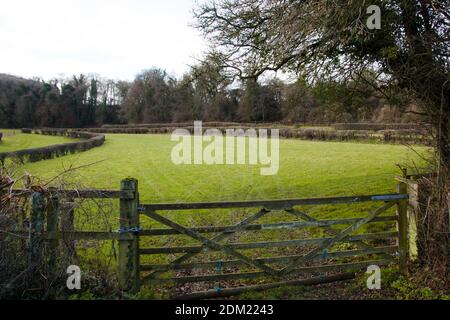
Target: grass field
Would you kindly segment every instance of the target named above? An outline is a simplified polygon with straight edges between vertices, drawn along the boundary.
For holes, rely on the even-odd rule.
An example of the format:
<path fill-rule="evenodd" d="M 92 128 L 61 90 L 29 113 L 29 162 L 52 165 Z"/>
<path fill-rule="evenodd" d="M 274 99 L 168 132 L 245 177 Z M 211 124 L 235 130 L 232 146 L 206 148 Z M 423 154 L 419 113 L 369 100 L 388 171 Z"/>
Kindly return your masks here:
<path fill-rule="evenodd" d="M 368 193 L 394 192 L 395 183 L 394 177 L 401 173 L 395 164 L 411 164 L 419 161 L 414 151 L 404 146 L 354 143 L 317 142 L 294 140 L 280 140 L 280 166 L 278 174 L 273 176 L 260 176 L 260 166 L 240 165 L 174 165 L 171 161 L 171 149 L 176 143 L 170 141 L 169 135 L 107 135 L 106 143 L 102 146 L 89 151 L 60 158 L 28 164 L 21 168 L 45 180 L 51 178 L 70 166 L 82 166 L 94 164 L 76 171 L 71 177 L 85 187 L 118 189 L 120 180 L 127 177 L 133 177 L 139 180 L 141 201 L 153 202 L 212 201 L 274 198 L 293 198 L 315 196 L 354 195 Z M 60 138 L 35 135 L 18 135 L 16 144 L 35 146 L 49 142 L 66 140 Z M 425 148 L 416 148 L 416 151 L 425 152 Z"/>
<path fill-rule="evenodd" d="M 50 180 L 68 168 L 81 166 L 81 169 L 71 172 L 62 179 L 72 182 L 79 188 L 119 189 L 120 180 L 127 177 L 138 178 L 141 203 L 182 202 L 221 201 L 316 197 L 329 196 L 346 196 L 395 192 L 396 183 L 395 176 L 401 174 L 396 164 L 410 164 L 419 160 L 414 150 L 397 145 L 350 143 L 316 142 L 293 140 L 280 140 L 280 166 L 278 174 L 273 176 L 260 176 L 260 166 L 240 165 L 174 165 L 171 160 L 171 150 L 176 143 L 170 141 L 170 135 L 134 135 L 119 134 L 107 136 L 106 144 L 88 151 L 50 160 L 27 164 L 18 170 L 28 172 L 44 181 Z M 230 210 L 224 212 L 210 211 L 200 212 L 166 213 L 181 222 L 192 225 L 219 224 L 229 224 L 239 220 L 245 213 L 230 216 Z M 323 218 L 359 216 L 361 211 L 368 209 L 378 204 L 369 203 L 356 206 L 360 209 L 355 211 L 355 206 L 336 207 L 328 206 L 317 207 L 317 214 Z M 102 223 L 89 223 L 88 227 L 97 229 L 114 228 L 118 226 L 117 214 Z M 415 151 L 425 152 L 426 149 L 420 148 Z"/>
<path fill-rule="evenodd" d="M 278 174 L 273 176 L 260 176 L 260 166 L 240 165 L 174 165 L 171 160 L 171 150 L 176 143 L 170 141 L 170 135 L 136 135 L 116 134 L 107 136 L 105 145 L 88 151 L 60 158 L 27 164 L 19 168 L 19 173 L 26 171 L 46 182 L 70 167 L 83 167 L 70 173 L 63 179 L 85 188 L 119 189 L 120 180 L 127 177 L 138 178 L 141 203 L 212 201 L 317 197 L 341 195 L 345 196 L 395 192 L 395 176 L 401 174 L 396 164 L 408 165 L 421 164 L 416 152 L 425 153 L 427 149 L 418 147 L 414 151 L 404 146 L 375 144 L 286 140 L 280 140 L 280 165 Z M 188 226 L 227 225 L 235 224 L 258 210 L 240 210 L 208 210 L 177 212 L 162 212 L 167 217 Z M 79 207 L 76 224 L 78 230 L 114 230 L 118 228 L 118 200 L 113 203 L 101 202 L 94 215 L 88 203 L 86 210 Z M 323 230 L 315 228 L 296 230 L 266 230 L 258 232 L 243 232 L 231 240 L 240 242 L 282 240 L 324 235 Z M 364 203 L 359 205 L 306 207 L 300 209 L 322 218 L 360 217 L 366 215 L 368 210 L 381 205 L 380 203 Z M 185 236 L 163 236 L 141 239 L 141 246 L 175 246 L 195 244 L 193 240 Z M 114 266 L 114 246 L 105 242 L 99 251 L 93 250 L 89 243 L 81 247 L 80 256 L 98 257 L 100 253 L 105 255 Z M 295 248 L 255 250 L 248 254 L 260 257 L 274 255 L 298 253 Z M 292 221 L 292 217 L 285 213 L 276 211 L 258 221 L 262 223 L 269 222 Z M 387 231 L 395 226 L 391 223 L 375 223 L 363 227 L 360 231 L 371 232 Z M 142 263 L 166 263 L 174 258 L 163 255 L 142 257 Z M 145 218 L 141 218 L 141 225 L 144 229 L 162 226 Z M 36 135 L 26 135 L 31 140 L 43 138 Z M 221 258 L 212 253 L 207 260 Z M 394 214 L 393 208 L 385 214 Z"/>
<path fill-rule="evenodd" d="M 3 134 L 3 137 L 0 143 L 0 152 L 9 152 L 23 149 L 27 149 L 47 146 L 57 144 L 65 143 L 69 142 L 73 142 L 75 140 L 66 137 L 62 137 L 41 135 L 34 135 L 24 134 L 20 133 L 20 130 L 10 130 L 0 129 Z"/>

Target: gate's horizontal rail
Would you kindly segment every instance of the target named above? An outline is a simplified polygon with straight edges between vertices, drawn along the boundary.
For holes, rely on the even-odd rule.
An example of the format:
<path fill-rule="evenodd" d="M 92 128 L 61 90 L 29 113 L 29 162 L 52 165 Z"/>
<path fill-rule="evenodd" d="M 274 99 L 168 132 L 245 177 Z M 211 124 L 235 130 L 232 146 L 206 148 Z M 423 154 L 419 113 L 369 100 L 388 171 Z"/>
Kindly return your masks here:
<path fill-rule="evenodd" d="M 299 221 L 278 223 L 262 224 L 255 224 L 243 226 L 240 227 L 240 231 L 252 231 L 276 229 L 287 229 L 307 227 L 324 227 L 334 225 L 342 225 L 354 223 L 364 218 L 348 218 L 346 219 L 325 220 L 309 221 Z M 228 226 L 206 227 L 198 227 L 190 228 L 190 230 L 200 233 L 217 233 L 232 230 L 235 226 L 230 225 Z M 144 230 L 139 234 L 142 236 L 154 236 L 169 235 L 182 234 L 174 229 L 153 229 L 151 230 Z M 384 216 L 382 217 L 377 217 L 370 222 L 383 222 L 398 221 L 398 216 Z"/>
<path fill-rule="evenodd" d="M 41 236 L 42 240 L 134 240 L 134 235 L 130 233 L 106 232 L 84 231 L 64 231 L 60 232 L 43 232 Z M 26 237 L 30 236 L 28 231 L 6 231 L 0 230 L 0 238 L 8 236 Z"/>
<path fill-rule="evenodd" d="M 239 260 L 227 260 L 223 261 L 218 261 L 198 262 L 179 264 L 158 264 L 140 265 L 140 271 L 154 271 L 165 272 L 171 270 L 196 269 L 215 268 L 220 264 L 223 267 L 230 267 L 243 266 L 246 264 Z M 342 258 L 384 253 L 396 253 L 398 250 L 398 246 L 388 246 L 384 247 L 378 247 L 366 249 L 350 250 L 345 251 L 327 252 L 327 255 L 319 254 L 312 260 L 325 260 L 338 258 Z M 294 258 L 301 257 L 297 255 L 292 255 L 290 256 L 284 256 L 265 258 L 257 258 L 256 260 L 267 264 L 286 263 L 290 262 Z"/>
<path fill-rule="evenodd" d="M 126 199 L 134 199 L 134 192 L 130 191 L 122 190 L 94 190 L 96 189 L 88 190 L 87 189 L 81 190 L 54 190 L 51 189 L 42 191 L 45 194 L 49 194 L 71 198 L 90 199 L 119 199 L 117 198 Z M 30 197 L 35 191 L 30 190 L 26 189 L 13 189 L 12 194 L 16 197 Z"/>
<path fill-rule="evenodd" d="M 58 232 L 45 232 L 41 235 L 43 240 L 129 240 L 133 239 L 133 235 L 129 233 L 105 232 L 96 231 L 62 231 Z M 318 226 L 316 227 L 353 223 L 361 218 L 349 218 L 351 219 L 329 220 L 325 220 L 314 222 L 303 222 L 271 224 L 251 225 L 241 227 L 243 231 L 254 231 L 268 229 L 276 229 L 302 227 L 307 227 Z M 139 233 L 140 236 L 155 236 L 181 234 L 177 231 L 172 229 L 156 229 L 152 230 L 144 230 Z M 191 228 L 191 230 L 201 233 L 213 233 L 222 232 L 226 230 L 230 230 L 235 226 L 225 226 L 221 227 L 205 227 Z M 28 237 L 29 233 L 28 231 L 0 231 L 0 238 L 8 236 Z M 372 222 L 382 222 L 397 221 L 397 216 L 376 217 Z"/>
<path fill-rule="evenodd" d="M 160 204 L 145 204 L 141 206 L 141 210 L 145 212 L 149 211 L 164 210 L 180 210 L 203 209 L 239 208 L 258 207 L 265 207 L 269 209 L 278 209 L 291 208 L 292 206 L 303 205 L 343 204 L 374 201 L 382 201 L 387 202 L 408 199 L 408 194 L 383 194 L 381 195 L 349 196 L 341 197 L 312 198 L 298 199 L 274 200 L 239 201 L 235 202 L 218 202 L 196 203 L 182 203 Z"/>
<path fill-rule="evenodd" d="M 198 276 L 175 277 L 167 278 L 143 278 L 142 280 L 143 284 L 150 283 L 159 283 L 174 282 L 178 284 L 209 281 L 231 280 L 235 280 L 247 278 L 253 279 L 262 277 L 271 278 L 267 273 L 259 271 L 255 272 L 248 272 L 224 274 L 217 274 Z M 293 269 L 293 271 L 290 275 L 318 273 L 340 271 L 353 271 L 360 270 L 371 265 L 384 266 L 390 264 L 398 260 L 394 259 L 386 259 L 365 261 L 361 262 L 338 264 L 332 265 L 312 266 Z"/>
<path fill-rule="evenodd" d="M 288 247 L 291 246 L 297 246 L 316 245 L 321 244 L 325 241 L 332 239 L 333 238 L 313 238 L 311 239 L 301 239 L 267 242 L 258 242 L 240 243 L 226 244 L 226 246 L 235 249 L 241 249 L 243 250 L 261 248 Z M 138 251 L 142 255 L 163 254 L 182 253 L 199 253 L 203 251 L 217 251 L 201 246 L 186 246 L 184 247 L 165 247 L 143 248 Z M 395 232 L 381 232 L 379 233 L 373 233 L 357 235 L 347 237 L 339 242 L 352 242 L 364 240 L 383 239 L 397 237 L 399 233 Z"/>

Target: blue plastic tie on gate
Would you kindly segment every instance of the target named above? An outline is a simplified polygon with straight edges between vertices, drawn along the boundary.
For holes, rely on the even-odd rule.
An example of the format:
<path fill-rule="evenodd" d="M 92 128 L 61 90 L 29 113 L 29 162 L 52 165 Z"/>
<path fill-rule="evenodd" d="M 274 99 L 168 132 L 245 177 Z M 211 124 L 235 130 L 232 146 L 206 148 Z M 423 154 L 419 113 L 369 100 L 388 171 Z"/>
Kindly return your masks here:
<path fill-rule="evenodd" d="M 218 273 L 222 273 L 222 259 L 220 259 L 218 260 L 217 269 Z M 220 281 L 215 289 L 217 294 L 220 294 L 221 292 L 220 283 Z"/>
<path fill-rule="evenodd" d="M 388 201 L 406 199 L 410 197 L 408 195 L 400 194 L 395 194 L 393 195 L 385 195 L 373 196 L 372 195 L 371 200 L 376 201 Z"/>
<path fill-rule="evenodd" d="M 323 250 L 322 254 L 322 258 L 325 259 L 327 258 L 328 252 L 326 249 L 324 250 Z M 324 273 L 320 273 L 319 277 L 322 281 L 324 279 L 325 275 Z"/>
<path fill-rule="evenodd" d="M 122 234 L 131 233 L 135 235 L 139 235 L 142 230 L 142 228 L 138 227 L 133 227 L 129 228 L 125 227 L 122 227 L 116 231 L 120 234 Z"/>

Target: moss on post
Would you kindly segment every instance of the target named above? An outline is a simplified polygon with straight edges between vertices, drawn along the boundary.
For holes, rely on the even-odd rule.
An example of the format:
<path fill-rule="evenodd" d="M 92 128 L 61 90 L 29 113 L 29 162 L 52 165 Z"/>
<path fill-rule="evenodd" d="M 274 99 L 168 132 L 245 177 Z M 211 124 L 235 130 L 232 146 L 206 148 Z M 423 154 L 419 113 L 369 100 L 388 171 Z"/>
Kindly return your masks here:
<path fill-rule="evenodd" d="M 48 201 L 46 210 L 47 216 L 47 232 L 49 236 L 55 236 L 58 230 L 59 212 L 59 201 L 58 197 L 52 196 Z M 49 267 L 52 272 L 56 272 L 58 247 L 58 239 L 53 239 L 48 241 L 47 247 L 48 251 L 48 263 Z"/>
<path fill-rule="evenodd" d="M 398 234 L 399 260 L 399 270 L 402 274 L 407 275 L 408 248 L 408 229 L 407 206 L 407 199 L 403 200 L 399 200 L 397 204 L 398 224 Z M 400 182 L 397 187 L 398 193 L 401 194 L 407 194 L 407 184 L 403 182 Z"/>
<path fill-rule="evenodd" d="M 126 291 L 137 292 L 139 289 L 140 284 L 139 263 L 139 236 L 135 232 L 132 240 L 119 240 L 119 282 L 122 289 Z M 139 228 L 139 217 L 138 206 L 139 202 L 138 181 L 132 178 L 128 178 L 121 181 L 121 191 L 132 191 L 133 196 L 131 199 L 122 197 L 120 200 L 120 232 L 125 233 L 132 233 L 131 228 Z"/>
<path fill-rule="evenodd" d="M 32 196 L 31 202 L 30 227 L 30 240 L 29 244 L 30 246 L 29 261 L 30 265 L 40 266 L 42 260 L 42 234 L 44 230 L 44 222 L 45 202 L 45 198 L 43 194 L 38 192 L 34 192 Z"/>

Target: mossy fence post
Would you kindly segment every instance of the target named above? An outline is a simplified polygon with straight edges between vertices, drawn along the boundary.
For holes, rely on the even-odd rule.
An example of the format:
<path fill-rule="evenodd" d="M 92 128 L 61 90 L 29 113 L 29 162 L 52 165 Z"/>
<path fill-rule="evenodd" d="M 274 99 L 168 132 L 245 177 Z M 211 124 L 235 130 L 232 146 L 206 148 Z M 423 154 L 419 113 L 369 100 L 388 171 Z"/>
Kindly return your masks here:
<path fill-rule="evenodd" d="M 409 201 L 408 202 L 408 226 L 409 248 L 409 259 L 413 260 L 417 260 L 419 256 L 419 250 L 418 245 L 419 235 L 418 230 L 421 219 L 421 204 L 423 204 L 423 196 L 424 192 L 423 187 L 419 182 L 412 177 L 406 181 L 408 186 Z"/>
<path fill-rule="evenodd" d="M 75 228 L 74 227 L 75 202 L 74 198 L 67 198 L 64 202 L 60 203 L 60 230 L 63 232 L 73 232 Z M 76 255 L 76 249 L 74 240 L 64 240 L 63 261 L 69 265 L 62 267 L 66 267 L 71 264 L 71 262 Z"/>
<path fill-rule="evenodd" d="M 409 245 L 408 240 L 408 228 L 407 205 L 408 199 L 398 200 L 397 206 L 398 224 L 398 231 L 399 263 L 399 269 L 400 273 L 405 275 L 407 274 L 408 248 Z M 408 190 L 406 182 L 400 182 L 397 187 L 398 194 L 407 194 Z"/>
<path fill-rule="evenodd" d="M 37 268 L 41 265 L 42 259 L 42 237 L 44 229 L 45 202 L 44 193 L 36 192 L 32 194 L 31 203 L 30 221 L 29 232 L 29 265 Z"/>
<path fill-rule="evenodd" d="M 139 237 L 138 233 L 139 227 L 139 216 L 138 207 L 139 203 L 138 182 L 136 179 L 128 178 L 121 181 L 121 188 L 122 194 L 120 200 L 120 233 L 126 235 L 126 234 L 131 236 L 131 238 L 121 239 L 119 241 L 119 283 L 123 291 L 138 292 L 140 285 L 139 258 Z"/>
<path fill-rule="evenodd" d="M 56 272 L 57 263 L 58 245 L 59 241 L 55 238 L 58 231 L 59 211 L 59 198 L 53 194 L 49 199 L 47 205 L 46 211 L 47 217 L 47 235 L 53 239 L 48 240 L 47 246 L 48 254 L 48 263 L 49 267 L 52 272 Z"/>

